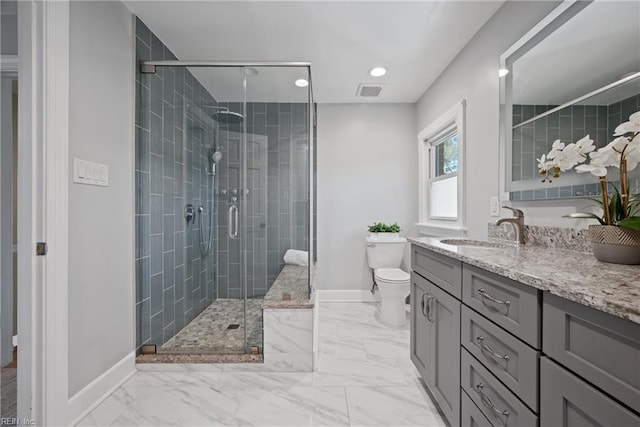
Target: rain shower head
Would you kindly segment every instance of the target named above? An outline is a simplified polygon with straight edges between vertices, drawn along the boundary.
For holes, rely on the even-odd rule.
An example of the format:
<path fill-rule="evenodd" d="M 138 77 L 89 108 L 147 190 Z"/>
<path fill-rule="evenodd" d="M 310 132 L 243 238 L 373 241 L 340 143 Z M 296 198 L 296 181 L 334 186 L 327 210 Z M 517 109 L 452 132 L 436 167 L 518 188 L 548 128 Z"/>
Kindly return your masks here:
<path fill-rule="evenodd" d="M 229 108 L 216 105 L 201 105 L 198 107 L 213 109 L 214 111 L 212 114 L 213 119 L 219 123 L 230 124 L 237 124 L 242 122 L 244 118 L 242 114 L 235 112 L 230 111 Z"/>
<path fill-rule="evenodd" d="M 244 118 L 242 114 L 234 112 L 227 110 L 224 110 L 213 113 L 213 118 L 220 123 L 233 124 L 237 124 L 242 122 Z"/>

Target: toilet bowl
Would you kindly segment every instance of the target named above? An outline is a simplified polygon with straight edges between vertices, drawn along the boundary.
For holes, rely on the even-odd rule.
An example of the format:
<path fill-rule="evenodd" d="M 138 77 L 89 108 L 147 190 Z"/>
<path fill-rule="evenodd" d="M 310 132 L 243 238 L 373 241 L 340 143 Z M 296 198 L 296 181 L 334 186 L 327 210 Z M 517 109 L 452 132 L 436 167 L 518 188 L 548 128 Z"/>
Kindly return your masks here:
<path fill-rule="evenodd" d="M 380 320 L 389 325 L 394 326 L 402 326 L 406 324 L 407 320 L 407 316 L 405 300 L 410 291 L 410 275 L 399 268 L 381 268 L 374 270 L 374 277 L 380 293 L 381 303 L 379 310 L 379 314 Z"/>
<path fill-rule="evenodd" d="M 410 292 L 410 274 L 400 269 L 406 245 L 406 239 L 398 237 L 394 238 L 382 238 L 370 237 L 366 239 L 368 265 L 374 272 L 374 281 L 378 288 L 381 301 L 378 311 L 379 321 L 391 326 L 404 326 L 408 320 L 405 306 L 405 299 Z"/>

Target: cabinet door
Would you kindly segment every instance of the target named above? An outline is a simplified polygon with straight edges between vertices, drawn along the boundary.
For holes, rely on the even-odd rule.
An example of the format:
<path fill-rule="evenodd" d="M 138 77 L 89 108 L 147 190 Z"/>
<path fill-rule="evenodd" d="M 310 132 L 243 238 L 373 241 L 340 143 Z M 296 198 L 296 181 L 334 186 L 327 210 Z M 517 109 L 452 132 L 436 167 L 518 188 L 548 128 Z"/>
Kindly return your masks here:
<path fill-rule="evenodd" d="M 540 380 L 541 391 L 540 400 L 540 425 L 547 427 L 593 427 L 597 426 L 622 427 L 640 426 L 640 418 L 635 414 L 612 399 L 545 357 L 541 357 L 540 362 L 541 375 Z"/>
<path fill-rule="evenodd" d="M 426 316 L 426 309 L 425 305 L 429 286 L 429 282 L 414 272 L 411 273 L 411 292 L 410 300 L 411 304 L 410 323 L 410 356 L 413 363 L 426 383 L 429 372 L 429 351 L 431 336 L 431 328 Z"/>
<path fill-rule="evenodd" d="M 431 334 L 431 345 L 429 349 L 430 370 L 426 383 L 438 405 L 452 426 L 458 426 L 460 422 L 460 302 L 435 285 L 431 284 L 428 290 L 426 305 L 426 317 L 432 330 Z"/>

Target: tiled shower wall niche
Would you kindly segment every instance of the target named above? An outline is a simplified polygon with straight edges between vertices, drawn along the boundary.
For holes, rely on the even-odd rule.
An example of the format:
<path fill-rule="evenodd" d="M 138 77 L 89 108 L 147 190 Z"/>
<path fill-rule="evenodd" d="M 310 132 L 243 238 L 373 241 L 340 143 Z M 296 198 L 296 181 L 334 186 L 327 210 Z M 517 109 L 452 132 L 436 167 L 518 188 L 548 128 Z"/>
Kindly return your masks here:
<path fill-rule="evenodd" d="M 199 245 L 199 219 L 187 225 L 184 216 L 185 203 L 205 206 L 204 225 L 208 231 L 209 212 L 207 190 L 206 152 L 201 143 L 210 136 L 207 125 L 191 117 L 186 108 L 187 103 L 206 104 L 216 103 L 213 98 L 187 69 L 178 67 L 158 67 L 156 74 L 142 74 L 136 71 L 136 144 L 135 157 L 136 179 L 136 285 L 137 347 L 146 344 L 162 345 L 216 299 L 215 264 L 215 241 L 211 253 L 206 257 L 201 256 Z M 169 50 L 138 18 L 136 24 L 136 61 L 177 59 Z"/>

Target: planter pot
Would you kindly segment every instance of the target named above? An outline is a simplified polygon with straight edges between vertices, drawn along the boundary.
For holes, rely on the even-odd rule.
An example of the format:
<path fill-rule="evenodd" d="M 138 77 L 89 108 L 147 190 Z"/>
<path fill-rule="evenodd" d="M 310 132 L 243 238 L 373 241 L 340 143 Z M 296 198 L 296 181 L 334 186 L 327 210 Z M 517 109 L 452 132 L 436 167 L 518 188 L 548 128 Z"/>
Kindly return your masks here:
<path fill-rule="evenodd" d="M 399 233 L 386 232 L 376 233 L 372 233 L 374 232 L 370 233 L 370 238 L 381 239 L 395 239 L 399 238 Z"/>
<path fill-rule="evenodd" d="M 640 232 L 622 227 L 607 225 L 589 225 L 589 233 L 594 255 L 598 260 L 611 263 L 636 265 L 640 264 Z"/>

